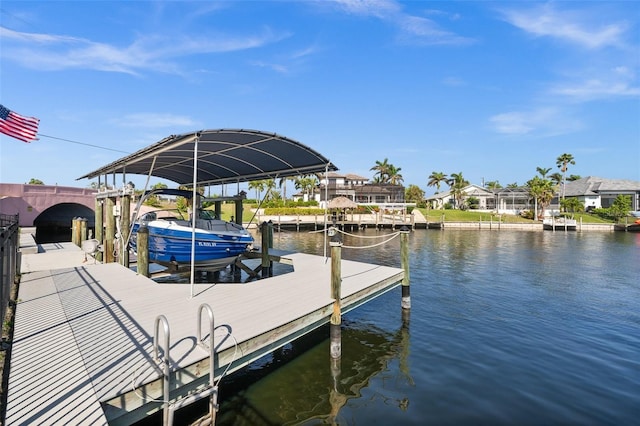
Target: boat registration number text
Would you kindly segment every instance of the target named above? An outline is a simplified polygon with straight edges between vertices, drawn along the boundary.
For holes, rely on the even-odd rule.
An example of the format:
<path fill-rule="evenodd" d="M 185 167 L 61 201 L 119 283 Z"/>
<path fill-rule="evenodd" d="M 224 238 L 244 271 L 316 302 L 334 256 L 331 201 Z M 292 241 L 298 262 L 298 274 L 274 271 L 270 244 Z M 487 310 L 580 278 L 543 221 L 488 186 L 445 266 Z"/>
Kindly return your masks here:
<path fill-rule="evenodd" d="M 216 246 L 216 243 L 212 242 L 198 242 L 198 244 L 199 246 L 214 247 Z"/>

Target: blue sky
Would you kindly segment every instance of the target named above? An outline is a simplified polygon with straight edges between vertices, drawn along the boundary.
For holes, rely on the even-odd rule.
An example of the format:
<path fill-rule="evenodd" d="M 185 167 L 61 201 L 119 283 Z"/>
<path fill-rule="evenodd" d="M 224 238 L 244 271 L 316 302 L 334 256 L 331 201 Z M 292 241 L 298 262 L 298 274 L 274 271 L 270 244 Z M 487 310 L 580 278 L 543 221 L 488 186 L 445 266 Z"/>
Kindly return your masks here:
<path fill-rule="evenodd" d="M 401 169 L 405 185 L 416 184 L 431 195 L 427 182 L 431 172 L 460 173 L 472 183 L 494 181 L 523 184 L 536 174 L 536 167 L 556 168 L 556 157 L 567 152 L 577 161 L 568 174 L 640 181 L 640 2 L 590 2 L 394 1 L 390 0 L 183 2 L 4 1 L 0 6 L 0 103 L 23 115 L 40 118 L 40 140 L 27 144 L 0 134 L 0 182 L 25 183 L 34 177 L 50 184 L 87 187 L 90 181 L 75 179 L 125 155 L 152 144 L 169 135 L 202 129 L 245 128 L 279 133 L 314 148 L 338 166 L 340 171 L 372 178 L 375 162 L 385 160 Z M 140 188 L 145 177 L 128 176 Z"/>

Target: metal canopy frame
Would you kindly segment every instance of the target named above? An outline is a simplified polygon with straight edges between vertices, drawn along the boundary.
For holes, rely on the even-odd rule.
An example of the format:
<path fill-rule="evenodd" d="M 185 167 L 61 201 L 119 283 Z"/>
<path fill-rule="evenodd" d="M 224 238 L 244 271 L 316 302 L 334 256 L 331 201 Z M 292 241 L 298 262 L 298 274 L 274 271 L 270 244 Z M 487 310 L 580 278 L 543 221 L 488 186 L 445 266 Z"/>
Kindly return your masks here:
<path fill-rule="evenodd" d="M 191 187 L 195 183 L 199 185 L 213 185 L 323 173 L 339 170 L 329 160 L 314 150 L 292 139 L 272 133 L 242 129 L 218 129 L 200 131 L 170 136 L 148 147 L 131 154 L 78 178 L 77 180 L 111 174 L 130 174 L 149 175 L 169 180 L 183 186 Z"/>

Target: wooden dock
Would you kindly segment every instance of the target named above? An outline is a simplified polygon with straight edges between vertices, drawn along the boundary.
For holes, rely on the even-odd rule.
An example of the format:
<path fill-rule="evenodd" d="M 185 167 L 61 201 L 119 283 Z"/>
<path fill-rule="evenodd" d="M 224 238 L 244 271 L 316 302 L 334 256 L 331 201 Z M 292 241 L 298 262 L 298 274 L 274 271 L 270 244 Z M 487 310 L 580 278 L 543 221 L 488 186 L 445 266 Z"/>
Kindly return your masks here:
<path fill-rule="evenodd" d="M 70 243 L 44 245 L 45 253 L 23 254 L 23 268 L 15 319 L 6 418 L 6 424 L 131 424 L 161 409 L 163 396 L 163 372 L 154 358 L 154 325 L 159 315 L 165 315 L 170 328 L 171 401 L 179 399 L 208 382 L 209 354 L 197 344 L 198 309 L 204 303 L 211 307 L 215 318 L 215 377 L 235 371 L 329 321 L 332 312 L 331 283 L 331 261 L 322 257 L 298 253 L 279 253 L 282 258 L 293 265 L 293 272 L 246 283 L 196 284 L 193 299 L 188 284 L 159 284 L 118 264 L 83 262 L 83 251 Z M 403 269 L 342 260 L 342 313 L 346 312 L 398 286 L 404 277 Z M 52 256 L 50 265 L 44 258 Z"/>

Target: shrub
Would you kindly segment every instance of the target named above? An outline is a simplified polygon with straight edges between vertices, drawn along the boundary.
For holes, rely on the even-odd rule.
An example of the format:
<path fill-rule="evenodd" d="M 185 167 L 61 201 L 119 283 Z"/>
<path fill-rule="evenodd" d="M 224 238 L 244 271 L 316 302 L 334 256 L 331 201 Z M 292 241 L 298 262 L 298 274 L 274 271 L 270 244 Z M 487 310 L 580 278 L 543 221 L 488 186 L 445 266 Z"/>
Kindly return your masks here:
<path fill-rule="evenodd" d="M 534 212 L 530 210 L 523 210 L 520 212 L 520 216 L 526 219 L 534 220 Z"/>

